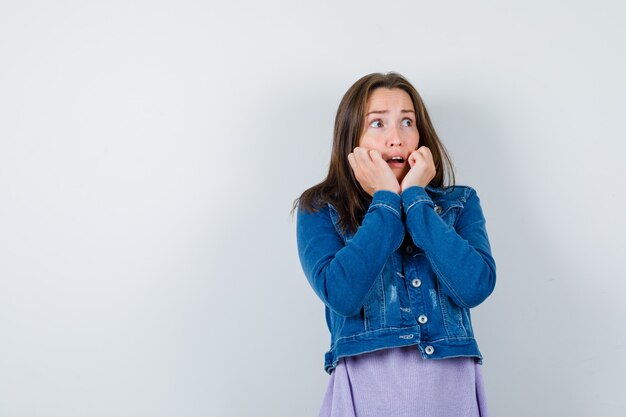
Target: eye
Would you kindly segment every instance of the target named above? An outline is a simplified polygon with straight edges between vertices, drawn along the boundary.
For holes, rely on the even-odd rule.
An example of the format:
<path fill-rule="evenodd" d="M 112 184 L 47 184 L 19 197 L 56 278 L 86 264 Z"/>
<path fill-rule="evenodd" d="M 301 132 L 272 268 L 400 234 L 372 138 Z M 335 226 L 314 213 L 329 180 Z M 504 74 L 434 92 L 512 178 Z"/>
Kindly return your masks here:
<path fill-rule="evenodd" d="M 411 119 L 405 118 L 407 119 L 403 119 L 402 124 L 404 126 L 409 127 L 413 125 L 413 123 Z"/>
<path fill-rule="evenodd" d="M 378 120 L 373 120 L 375 121 L 370 122 L 369 126 L 377 128 L 382 127 L 382 121 Z"/>

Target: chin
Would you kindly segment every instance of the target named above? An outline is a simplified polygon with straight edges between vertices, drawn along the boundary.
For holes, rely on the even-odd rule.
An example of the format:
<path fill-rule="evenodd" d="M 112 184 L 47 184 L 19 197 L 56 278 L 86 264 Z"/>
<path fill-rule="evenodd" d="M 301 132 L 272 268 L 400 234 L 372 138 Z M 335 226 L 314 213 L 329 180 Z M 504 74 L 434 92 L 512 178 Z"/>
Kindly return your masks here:
<path fill-rule="evenodd" d="M 401 183 L 405 177 L 407 173 L 408 172 L 401 171 L 403 172 L 395 173 L 395 175 L 399 183 Z"/>

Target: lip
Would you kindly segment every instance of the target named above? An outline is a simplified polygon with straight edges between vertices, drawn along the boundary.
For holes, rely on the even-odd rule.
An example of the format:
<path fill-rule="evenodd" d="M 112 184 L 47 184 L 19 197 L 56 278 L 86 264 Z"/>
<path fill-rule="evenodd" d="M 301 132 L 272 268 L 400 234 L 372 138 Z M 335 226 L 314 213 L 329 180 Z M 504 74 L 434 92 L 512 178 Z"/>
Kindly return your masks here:
<path fill-rule="evenodd" d="M 387 164 L 392 168 L 404 168 L 406 161 L 405 162 L 393 161 L 388 161 Z"/>
<path fill-rule="evenodd" d="M 403 168 L 407 162 L 407 156 L 400 152 L 395 152 L 397 153 L 387 154 L 389 155 L 384 155 L 384 159 L 390 167 L 395 168 Z M 402 162 L 398 161 L 390 160 L 395 157 L 399 157 L 402 158 Z"/>
<path fill-rule="evenodd" d="M 396 153 L 387 154 L 383 154 L 382 156 L 385 161 L 389 161 L 391 159 L 395 157 L 399 157 L 403 159 L 403 162 L 406 162 L 408 155 L 404 155 L 406 154 L 400 152 L 396 152 Z"/>

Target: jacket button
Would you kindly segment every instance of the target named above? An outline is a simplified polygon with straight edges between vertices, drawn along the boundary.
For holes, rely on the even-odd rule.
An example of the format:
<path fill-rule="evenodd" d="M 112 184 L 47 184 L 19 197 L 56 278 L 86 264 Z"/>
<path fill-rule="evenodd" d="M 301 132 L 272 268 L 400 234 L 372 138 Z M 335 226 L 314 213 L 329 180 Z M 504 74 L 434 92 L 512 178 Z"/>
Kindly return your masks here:
<path fill-rule="evenodd" d="M 442 211 L 442 207 L 438 205 L 435 205 L 434 209 L 437 214 L 440 214 Z"/>
<path fill-rule="evenodd" d="M 412 283 L 413 287 L 417 287 L 416 288 L 421 286 L 421 280 L 418 278 L 416 278 L 412 280 Z"/>
<path fill-rule="evenodd" d="M 411 254 L 412 254 L 414 250 L 413 246 L 409 245 L 407 245 L 405 249 L 406 253 Z"/>
<path fill-rule="evenodd" d="M 433 354 L 434 352 L 434 348 L 431 346 L 429 345 L 425 347 L 425 353 L 429 355 Z"/>
<path fill-rule="evenodd" d="M 428 320 L 427 316 L 425 315 L 420 315 L 418 318 L 418 322 L 421 324 L 425 324 Z"/>

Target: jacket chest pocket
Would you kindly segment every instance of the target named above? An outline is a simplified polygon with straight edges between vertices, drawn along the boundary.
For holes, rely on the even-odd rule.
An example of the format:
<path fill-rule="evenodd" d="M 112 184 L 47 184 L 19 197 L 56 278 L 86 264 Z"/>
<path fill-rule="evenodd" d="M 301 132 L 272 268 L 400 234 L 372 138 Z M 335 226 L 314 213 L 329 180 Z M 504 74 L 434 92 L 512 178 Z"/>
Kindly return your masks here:
<path fill-rule="evenodd" d="M 456 200 L 450 201 L 443 200 L 435 202 L 435 211 L 442 219 L 448 226 L 454 227 L 459 214 L 464 206 L 461 201 Z"/>

